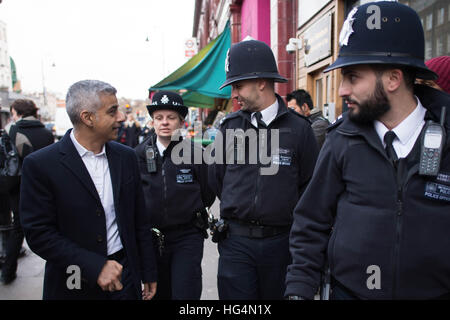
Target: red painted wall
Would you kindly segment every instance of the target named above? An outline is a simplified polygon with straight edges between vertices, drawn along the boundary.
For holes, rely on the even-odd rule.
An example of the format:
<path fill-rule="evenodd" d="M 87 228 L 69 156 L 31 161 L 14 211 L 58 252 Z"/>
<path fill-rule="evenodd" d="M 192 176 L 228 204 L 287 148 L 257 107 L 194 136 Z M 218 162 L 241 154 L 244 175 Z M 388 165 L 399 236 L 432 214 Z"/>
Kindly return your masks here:
<path fill-rule="evenodd" d="M 251 36 L 253 38 L 264 42 L 270 46 L 270 0 L 245 0 L 242 5 L 241 20 L 241 39 L 243 39 L 247 36 Z"/>

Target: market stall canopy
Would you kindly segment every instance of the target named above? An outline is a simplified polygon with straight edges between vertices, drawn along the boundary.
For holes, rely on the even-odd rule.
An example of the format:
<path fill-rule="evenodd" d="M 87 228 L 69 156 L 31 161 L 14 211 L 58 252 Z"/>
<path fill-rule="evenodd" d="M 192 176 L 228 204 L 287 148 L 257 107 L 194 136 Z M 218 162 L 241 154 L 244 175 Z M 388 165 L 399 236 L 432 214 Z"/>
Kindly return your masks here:
<path fill-rule="evenodd" d="M 183 97 L 193 102 L 198 101 L 204 101 L 199 105 L 192 104 L 192 106 L 205 107 L 214 107 L 214 98 L 218 98 L 229 99 L 231 95 L 231 88 L 227 87 L 221 90 L 219 88 L 221 84 L 225 81 L 225 62 L 227 54 L 231 44 L 230 29 L 228 22 L 226 26 L 221 34 L 202 49 L 193 57 L 178 69 L 157 84 L 149 88 L 150 94 L 152 91 L 165 90 L 187 90 Z M 191 105 L 186 102 L 185 105 Z"/>
<path fill-rule="evenodd" d="M 189 91 L 182 95 L 183 101 L 186 106 L 193 106 L 201 108 L 214 108 L 215 104 L 214 105 L 214 100 L 215 98 L 209 96 L 203 95 L 194 91 Z"/>

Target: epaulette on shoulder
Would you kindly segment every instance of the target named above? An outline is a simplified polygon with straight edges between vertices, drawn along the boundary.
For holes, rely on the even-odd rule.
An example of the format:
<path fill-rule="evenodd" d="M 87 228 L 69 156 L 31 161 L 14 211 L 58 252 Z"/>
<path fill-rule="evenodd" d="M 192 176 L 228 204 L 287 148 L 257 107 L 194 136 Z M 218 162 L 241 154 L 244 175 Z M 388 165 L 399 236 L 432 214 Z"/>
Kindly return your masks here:
<path fill-rule="evenodd" d="M 289 112 L 303 119 L 309 123 L 311 124 L 311 121 L 306 117 L 300 114 L 294 110 L 290 108 L 288 108 L 288 112 Z"/>
<path fill-rule="evenodd" d="M 333 130 L 339 126 L 344 120 L 344 114 L 341 114 L 335 121 L 328 126 L 327 131 L 328 132 L 332 131 Z"/>
<path fill-rule="evenodd" d="M 219 126 L 221 126 L 226 122 L 231 119 L 236 118 L 238 115 L 239 111 L 235 112 L 233 112 L 228 114 L 223 118 L 221 120 L 220 119 Z"/>

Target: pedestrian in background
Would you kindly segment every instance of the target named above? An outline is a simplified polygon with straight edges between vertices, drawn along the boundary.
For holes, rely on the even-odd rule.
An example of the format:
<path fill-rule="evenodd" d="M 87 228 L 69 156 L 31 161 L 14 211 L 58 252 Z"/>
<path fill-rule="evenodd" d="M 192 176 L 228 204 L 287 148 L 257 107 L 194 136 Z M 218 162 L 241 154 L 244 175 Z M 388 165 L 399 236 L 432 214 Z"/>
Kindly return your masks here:
<path fill-rule="evenodd" d="M 84 80 L 74 84 L 69 88 L 66 98 L 66 108 L 73 126 L 58 143 L 27 156 L 23 165 L 20 206 L 21 220 L 27 241 L 31 249 L 46 261 L 44 280 L 43 299 L 106 299 L 113 300 L 136 299 L 151 299 L 156 290 L 156 270 L 150 228 L 150 213 L 146 212 L 136 156 L 132 149 L 111 141 L 117 138 L 119 124 L 125 120 L 124 114 L 119 111 L 115 88 L 108 84 L 97 80 Z M 141 281 L 145 287 L 142 293 Z"/>
<path fill-rule="evenodd" d="M 221 139 L 215 138 L 215 143 L 223 140 L 224 149 L 230 146 L 235 150 L 233 162 L 221 164 L 217 160 L 210 167 L 210 184 L 221 201 L 220 208 L 220 215 L 228 227 L 227 232 L 218 243 L 219 256 L 218 277 L 218 290 L 220 299 L 282 299 L 284 294 L 286 269 L 291 260 L 288 241 L 292 220 L 292 212 L 296 203 L 304 191 L 312 175 L 317 155 L 318 149 L 309 121 L 287 107 L 280 96 L 275 93 L 274 82 L 287 82 L 285 78 L 279 75 L 272 51 L 268 45 L 261 41 L 249 40 L 232 45 L 226 63 L 226 80 L 222 87 L 232 85 L 232 97 L 241 107 L 240 111 L 230 114 L 223 119 L 220 128 Z M 250 134 L 254 133 L 260 142 L 250 142 L 245 137 L 241 144 L 236 136 L 228 138 L 226 133 L 229 129 L 233 131 L 241 129 Z M 260 157 L 252 164 L 249 159 L 265 147 L 271 156 L 269 164 L 263 164 Z M 279 148 L 271 151 L 272 139 L 277 139 L 277 132 L 279 140 Z M 273 166 L 277 168 L 276 172 L 264 171 Z M 239 155 L 244 144 L 246 154 Z M 257 144 L 261 149 L 253 150 Z"/>
<path fill-rule="evenodd" d="M 9 135 L 13 144 L 16 146 L 19 156 L 19 165 L 21 166 L 25 157 L 32 153 L 53 143 L 54 139 L 52 134 L 37 117 L 37 113 L 38 109 L 33 101 L 28 99 L 17 99 L 12 104 L 10 108 L 14 122 L 9 129 Z M 13 189 L 9 191 L 9 206 L 13 213 L 13 229 L 9 232 L 6 243 L 5 260 L 2 269 L 1 281 L 5 284 L 11 283 L 16 277 L 18 261 L 24 238 L 23 230 L 20 224 L 19 202 L 20 190 L 20 178 L 18 178 L 19 183 Z"/>
<path fill-rule="evenodd" d="M 450 112 L 443 120 L 443 127 L 439 124 L 443 106 L 450 106 L 449 95 L 429 87 L 413 85 L 416 78 L 434 80 L 438 76 L 424 65 L 424 34 L 420 18 L 414 10 L 402 3 L 385 1 L 368 3 L 353 9 L 345 21 L 340 37 L 340 51 L 337 60 L 324 71 L 340 68 L 342 77 L 338 92 L 348 105 L 349 111 L 329 129 L 328 136 L 322 149 L 310 184 L 295 209 L 290 244 L 294 262 L 288 267 L 286 296 L 292 299 L 313 299 L 318 289 L 322 270 L 329 268 L 331 273 L 331 299 L 450 299 L 450 255 L 444 254 L 450 246 L 450 195 Z M 431 159 L 422 156 L 425 147 L 434 148 Z"/>
<path fill-rule="evenodd" d="M 138 145 L 139 141 L 138 143 L 139 136 L 141 132 L 141 126 L 139 122 L 137 121 L 132 113 L 128 113 L 127 115 L 127 119 L 123 124 L 122 134 L 124 135 L 124 144 L 132 148 L 134 148 Z"/>
<path fill-rule="evenodd" d="M 326 131 L 330 123 L 323 115 L 322 111 L 318 107 L 314 108 L 312 100 L 310 95 L 307 91 L 302 89 L 299 89 L 292 92 L 287 95 L 286 100 L 288 103 L 288 107 L 291 108 L 301 115 L 307 118 L 311 121 L 311 125 L 319 147 L 319 149 L 322 147 L 325 140 L 326 135 Z"/>
<path fill-rule="evenodd" d="M 155 233 L 156 252 L 158 269 L 158 292 L 154 299 L 167 300 L 199 300 L 202 292 L 202 274 L 201 263 L 203 256 L 203 250 L 204 240 L 207 236 L 206 230 L 208 226 L 206 208 L 211 206 L 215 199 L 215 195 L 208 185 L 208 175 L 206 163 L 194 163 L 194 154 L 198 152 L 202 153 L 202 147 L 188 139 L 184 139 L 179 135 L 175 137 L 178 129 L 182 128 L 185 117 L 188 111 L 180 95 L 169 91 L 159 91 L 153 96 L 151 105 L 147 106 L 148 111 L 152 118 L 155 133 L 151 135 L 136 148 L 147 207 L 147 211 L 152 213 L 152 226 Z M 186 150 L 190 150 L 191 155 L 187 157 L 189 162 L 174 163 L 174 157 L 183 157 Z"/>

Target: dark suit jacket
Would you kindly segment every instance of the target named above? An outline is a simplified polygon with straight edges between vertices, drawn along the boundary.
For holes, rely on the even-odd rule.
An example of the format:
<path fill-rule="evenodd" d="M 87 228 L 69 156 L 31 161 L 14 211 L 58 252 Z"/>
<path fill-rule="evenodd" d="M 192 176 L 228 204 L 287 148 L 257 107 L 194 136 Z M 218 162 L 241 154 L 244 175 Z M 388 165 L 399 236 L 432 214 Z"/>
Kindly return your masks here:
<path fill-rule="evenodd" d="M 20 208 L 21 221 L 28 244 L 33 251 L 47 261 L 45 271 L 43 299 L 105 299 L 107 296 L 97 284 L 97 279 L 107 259 L 106 226 L 104 210 L 93 182 L 83 162 L 71 140 L 69 130 L 60 142 L 35 152 L 26 157 L 23 166 Z M 141 296 L 141 282 L 156 282 L 156 268 L 149 221 L 151 216 L 145 212 L 145 205 L 136 155 L 132 149 L 114 142 L 107 142 L 106 150 L 112 182 L 117 223 L 121 240 L 126 252 L 134 286 L 139 297 Z M 81 289 L 67 289 L 67 281 L 73 273 L 67 273 L 67 268 L 72 265 L 80 266 L 81 272 Z"/>

